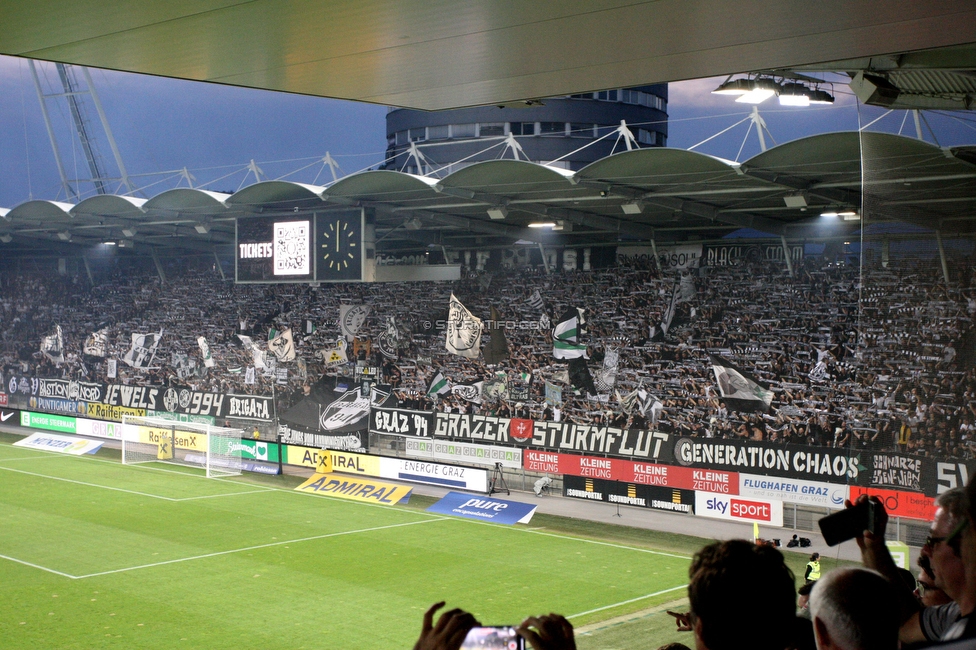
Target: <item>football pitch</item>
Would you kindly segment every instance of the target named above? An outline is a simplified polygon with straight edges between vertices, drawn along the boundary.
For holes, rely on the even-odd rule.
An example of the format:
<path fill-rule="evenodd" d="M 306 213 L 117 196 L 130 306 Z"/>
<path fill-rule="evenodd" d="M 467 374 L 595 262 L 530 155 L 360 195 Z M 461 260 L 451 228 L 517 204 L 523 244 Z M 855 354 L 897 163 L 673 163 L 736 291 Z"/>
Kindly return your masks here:
<path fill-rule="evenodd" d="M 4 648 L 412 648 L 424 609 L 440 599 L 472 611 L 485 624 L 515 624 L 527 615 L 553 611 L 567 615 L 579 631 L 580 648 L 653 647 L 671 640 L 694 641 L 676 632 L 662 605 L 685 598 L 689 556 L 704 540 L 537 515 L 530 526 L 506 526 L 437 515 L 422 510 L 432 500 L 414 496 L 407 507 L 385 507 L 296 492 L 297 477 L 248 476 L 230 479 L 208 479 L 191 469 L 158 465 L 123 466 L 112 449 L 81 457 L 11 447 L 12 436 L 3 436 L 0 446 L 0 633 Z"/>

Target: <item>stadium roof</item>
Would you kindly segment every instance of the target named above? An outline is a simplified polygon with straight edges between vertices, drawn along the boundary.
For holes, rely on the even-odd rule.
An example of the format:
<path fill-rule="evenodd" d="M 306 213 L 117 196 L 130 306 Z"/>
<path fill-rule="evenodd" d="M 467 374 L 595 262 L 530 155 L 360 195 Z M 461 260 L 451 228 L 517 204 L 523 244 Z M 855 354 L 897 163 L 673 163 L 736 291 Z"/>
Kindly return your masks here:
<path fill-rule="evenodd" d="M 0 0 L 0 53 L 105 68 L 431 110 L 504 103 L 583 92 L 754 71 L 824 66 L 832 71 L 877 70 L 885 75 L 903 70 L 973 70 L 972 47 L 961 55 L 949 47 L 976 44 L 976 5 L 970 0 L 931 2 L 824 0 L 815 3 L 790 0 L 637 0 L 542 2 L 489 2 L 485 0 L 359 0 L 353 1 L 277 0 L 93 0 L 86 2 Z M 916 75 L 905 79 L 906 90 L 919 90 L 931 97 L 953 89 L 967 92 L 964 75 L 950 80 Z"/>
<path fill-rule="evenodd" d="M 136 246 L 226 252 L 234 240 L 235 218 L 257 215 L 294 215 L 364 206 L 376 213 L 377 253 L 395 254 L 435 245 L 461 250 L 511 245 L 517 241 L 563 246 L 719 238 L 743 227 L 792 238 L 824 236 L 827 221 L 835 234 L 846 235 L 860 227 L 859 221 L 820 217 L 824 213 L 862 212 L 871 222 L 896 220 L 947 233 L 976 233 L 976 147 L 941 148 L 919 140 L 890 134 L 843 132 L 813 136 L 780 145 L 739 164 L 682 149 L 648 148 L 619 153 L 595 162 L 575 173 L 527 161 L 497 160 L 478 163 L 437 179 L 392 171 L 365 171 L 321 187 L 282 181 L 259 182 L 231 194 L 176 188 L 147 199 L 102 195 L 74 204 L 33 200 L 14 207 L 0 219 L 0 238 L 13 237 L 4 252 L 27 255 L 50 250 L 70 251 L 108 241 Z M 529 226 L 546 222 L 558 224 L 556 230 Z"/>

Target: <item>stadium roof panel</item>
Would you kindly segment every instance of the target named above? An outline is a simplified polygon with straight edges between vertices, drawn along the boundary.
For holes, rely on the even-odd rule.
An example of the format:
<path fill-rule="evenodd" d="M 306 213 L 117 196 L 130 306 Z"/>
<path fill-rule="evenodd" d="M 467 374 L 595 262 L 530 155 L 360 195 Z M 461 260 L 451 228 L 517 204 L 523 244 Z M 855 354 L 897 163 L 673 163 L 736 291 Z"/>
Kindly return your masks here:
<path fill-rule="evenodd" d="M 738 164 L 694 152 L 652 147 L 612 155 L 574 173 L 526 161 L 500 160 L 477 163 L 440 178 L 382 170 L 360 172 L 322 187 L 284 181 L 262 181 L 229 195 L 190 189 L 168 190 L 148 200 L 104 195 L 90 198 L 77 205 L 35 200 L 14 207 L 0 223 L 0 235 L 13 235 L 15 243 L 32 239 L 50 241 L 70 226 L 74 245 L 110 239 L 123 230 L 138 230 L 132 240 L 163 247 L 213 250 L 233 243 L 233 218 L 259 214 L 306 214 L 358 206 L 374 211 L 380 254 L 420 249 L 433 242 L 456 250 L 511 245 L 519 239 L 559 246 L 614 244 L 623 241 L 680 241 L 692 236 L 718 239 L 741 227 L 794 237 L 816 236 L 822 212 L 863 211 L 873 220 L 901 221 L 946 232 L 976 231 L 973 203 L 976 198 L 976 147 L 942 148 L 911 138 L 887 134 L 847 132 L 818 135 L 783 144 Z M 544 220 L 573 224 L 556 231 L 533 231 L 527 227 Z M 848 234 L 860 226 L 855 222 L 844 225 Z M 862 144 L 867 173 L 862 181 Z"/>
<path fill-rule="evenodd" d="M 4 18 L 1 53 L 83 65 L 430 110 L 496 104 L 619 87 L 627 87 L 735 73 L 820 65 L 827 61 L 875 61 L 872 57 L 963 45 L 976 42 L 976 8 L 970 0 L 884 3 L 845 0 L 799 3 L 789 0 L 702 0 L 692 3 L 675 0 L 605 0 L 601 2 L 506 3 L 463 0 L 322 2 L 318 0 L 176 0 L 164 3 L 151 0 L 69 2 L 0 0 L 0 13 Z M 929 56 L 929 66 L 948 67 L 952 64 Z"/>

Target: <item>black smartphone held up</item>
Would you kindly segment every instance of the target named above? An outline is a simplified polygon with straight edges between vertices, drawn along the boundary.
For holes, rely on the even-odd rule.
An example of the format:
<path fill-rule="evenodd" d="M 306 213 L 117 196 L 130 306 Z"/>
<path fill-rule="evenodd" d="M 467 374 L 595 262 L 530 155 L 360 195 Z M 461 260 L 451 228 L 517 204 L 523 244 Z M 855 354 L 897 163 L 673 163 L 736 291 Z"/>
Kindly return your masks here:
<path fill-rule="evenodd" d="M 852 539 L 861 534 L 866 530 L 873 533 L 877 532 L 877 513 L 878 504 L 870 498 L 853 507 L 845 509 L 820 519 L 818 523 L 824 539 L 828 546 L 834 546 L 845 541 Z"/>
<path fill-rule="evenodd" d="M 461 650 L 525 650 L 524 639 L 518 635 L 514 626 L 487 626 L 472 628 L 465 638 L 461 646 Z"/>

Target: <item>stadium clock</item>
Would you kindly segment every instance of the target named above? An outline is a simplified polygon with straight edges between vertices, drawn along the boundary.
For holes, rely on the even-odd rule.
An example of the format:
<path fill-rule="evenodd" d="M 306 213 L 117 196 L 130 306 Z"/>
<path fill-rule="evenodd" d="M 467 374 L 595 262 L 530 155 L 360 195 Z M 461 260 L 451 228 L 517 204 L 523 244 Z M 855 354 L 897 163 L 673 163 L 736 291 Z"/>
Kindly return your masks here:
<path fill-rule="evenodd" d="M 315 251 L 317 258 L 316 279 L 320 281 L 356 281 L 362 279 L 363 243 L 363 232 L 362 213 L 358 210 L 354 212 L 341 212 L 318 214 L 316 222 L 317 237 Z"/>

